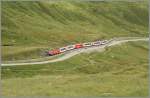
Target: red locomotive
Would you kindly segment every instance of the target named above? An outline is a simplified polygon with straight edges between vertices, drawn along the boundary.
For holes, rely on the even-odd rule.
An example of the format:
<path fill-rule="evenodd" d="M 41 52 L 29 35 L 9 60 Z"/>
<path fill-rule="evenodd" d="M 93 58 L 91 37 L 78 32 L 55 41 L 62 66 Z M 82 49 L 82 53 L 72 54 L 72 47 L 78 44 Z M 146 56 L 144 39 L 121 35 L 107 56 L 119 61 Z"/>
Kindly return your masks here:
<path fill-rule="evenodd" d="M 48 55 L 51 56 L 58 54 L 60 54 L 61 53 L 59 49 L 54 49 L 56 50 L 52 50 L 48 52 Z"/>

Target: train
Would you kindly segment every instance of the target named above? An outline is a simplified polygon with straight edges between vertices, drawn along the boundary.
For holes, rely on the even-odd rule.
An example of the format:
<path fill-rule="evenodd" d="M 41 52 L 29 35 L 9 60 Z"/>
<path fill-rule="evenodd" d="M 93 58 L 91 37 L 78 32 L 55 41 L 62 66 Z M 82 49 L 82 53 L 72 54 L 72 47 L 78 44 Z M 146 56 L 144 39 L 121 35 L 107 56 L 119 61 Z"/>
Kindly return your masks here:
<path fill-rule="evenodd" d="M 47 52 L 48 56 L 52 56 L 63 53 L 68 51 L 77 49 L 90 47 L 95 46 L 105 45 L 105 44 L 109 42 L 108 40 L 104 40 L 102 41 L 89 42 L 85 43 L 78 43 L 73 45 L 69 45 L 64 47 L 52 50 L 51 50 Z"/>

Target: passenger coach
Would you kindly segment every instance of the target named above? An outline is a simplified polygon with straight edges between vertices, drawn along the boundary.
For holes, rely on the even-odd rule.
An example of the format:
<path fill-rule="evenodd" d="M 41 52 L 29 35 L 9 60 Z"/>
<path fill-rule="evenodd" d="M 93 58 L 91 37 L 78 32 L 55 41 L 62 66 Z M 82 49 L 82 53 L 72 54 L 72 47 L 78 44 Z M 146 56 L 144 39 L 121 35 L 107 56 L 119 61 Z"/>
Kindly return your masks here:
<path fill-rule="evenodd" d="M 109 41 L 107 40 L 102 40 L 104 41 L 99 41 L 84 43 L 80 43 L 73 45 L 71 45 L 57 49 L 49 51 L 48 50 L 48 55 L 51 56 L 55 55 L 66 52 L 67 51 L 73 50 L 76 49 L 89 47 L 96 46 L 104 45 Z"/>

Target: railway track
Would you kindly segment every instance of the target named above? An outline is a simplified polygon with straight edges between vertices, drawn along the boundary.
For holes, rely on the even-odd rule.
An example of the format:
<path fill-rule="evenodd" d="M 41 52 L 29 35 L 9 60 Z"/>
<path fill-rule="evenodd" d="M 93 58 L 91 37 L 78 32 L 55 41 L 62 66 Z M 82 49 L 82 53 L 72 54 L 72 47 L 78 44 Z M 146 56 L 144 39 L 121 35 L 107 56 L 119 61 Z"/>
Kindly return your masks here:
<path fill-rule="evenodd" d="M 109 40 L 109 43 L 105 44 L 106 45 L 96 46 L 86 48 L 76 49 L 65 53 L 64 55 L 54 59 L 49 60 L 48 58 L 44 59 L 45 58 L 41 59 L 37 60 L 39 59 L 30 60 L 28 63 L 28 61 L 24 61 L 20 62 L 21 61 L 15 61 L 6 63 L 2 63 L 1 66 L 10 66 L 25 65 L 33 65 L 42 64 L 46 64 L 56 62 L 63 61 L 72 57 L 73 56 L 77 55 L 77 54 L 89 52 L 96 51 L 100 51 L 100 52 L 104 51 L 105 47 L 109 47 L 115 45 L 116 45 L 127 42 L 132 41 L 148 41 L 149 39 L 150 38 L 135 37 L 121 37 L 117 38 L 114 38 Z"/>

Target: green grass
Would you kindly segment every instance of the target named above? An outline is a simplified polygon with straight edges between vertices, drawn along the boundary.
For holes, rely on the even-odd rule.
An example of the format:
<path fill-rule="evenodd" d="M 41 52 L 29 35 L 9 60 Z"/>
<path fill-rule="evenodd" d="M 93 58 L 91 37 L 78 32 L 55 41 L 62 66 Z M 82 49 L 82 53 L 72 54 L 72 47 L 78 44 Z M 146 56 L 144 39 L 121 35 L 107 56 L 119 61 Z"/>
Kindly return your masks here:
<path fill-rule="evenodd" d="M 43 52 L 48 49 L 52 49 L 62 47 L 66 45 L 82 42 L 93 41 L 99 39 L 109 39 L 113 37 L 133 37 L 137 36 L 144 37 L 148 37 L 148 1 L 146 0 L 138 2 L 125 2 L 121 1 L 115 2 L 91 2 L 89 1 L 85 2 L 64 0 L 66 1 L 49 2 L 51 1 L 40 2 L 36 1 L 27 2 L 23 1 L 2 1 L 2 59 L 3 61 L 27 59 L 43 57 Z M 38 65 L 31 65 L 7 67 L 2 67 L 2 95 L 11 96 L 29 96 L 33 95 L 50 96 L 58 95 L 71 96 L 148 96 L 148 42 L 130 42 L 120 45 L 122 46 L 114 46 L 110 48 L 106 48 L 106 51 L 101 53 L 95 52 L 77 55 L 65 61 L 48 64 Z"/>
<path fill-rule="evenodd" d="M 135 2 L 91 2 L 87 2 L 73 1 L 63 0 L 65 1 L 49 2 L 25 2 L 21 1 L 13 2 L 15 1 L 10 2 L 4 1 L 2 3 L 2 46 L 2 60 L 9 61 L 7 60 L 29 59 L 39 57 L 41 56 L 41 52 L 42 47 L 48 47 L 50 49 L 59 48 L 67 45 L 76 43 L 81 42 L 93 41 L 99 39 L 108 39 L 113 37 L 140 36 L 144 37 L 148 36 L 148 5 L 147 1 Z M 28 47 L 30 51 L 28 51 L 20 47 Z M 31 47 L 41 47 L 41 48 L 33 48 Z M 29 55 L 33 52 L 34 55 Z M 10 55 L 9 52 L 13 52 Z"/>
<path fill-rule="evenodd" d="M 92 41 L 98 39 L 104 39 L 121 36 L 148 36 L 148 6 L 147 1 L 130 3 L 132 2 L 84 2 L 66 1 L 48 2 L 50 3 L 44 2 L 24 2 L 20 1 L 14 2 L 9 2 L 3 1 L 2 4 L 2 44 L 4 48 L 2 48 L 2 60 L 30 59 L 41 56 L 39 53 L 40 52 L 39 48 L 28 51 L 19 47 L 39 47 L 40 46 L 45 47 L 49 47 L 49 49 L 58 48 L 70 44 L 75 44 L 73 43 Z M 26 54 L 30 54 L 32 51 L 36 55 L 23 55 Z M 10 55 L 6 53 L 9 52 L 13 52 L 14 55 Z M 13 50 L 16 46 L 17 50 Z M 18 52 L 16 51 L 20 48 Z M 8 49 L 13 49 L 12 51 Z M 10 45 L 8 46 L 5 45 Z"/>
<path fill-rule="evenodd" d="M 147 96 L 148 94 L 148 80 L 143 77 L 144 76 L 136 75 L 113 75 L 109 73 L 107 74 L 90 74 L 84 75 L 80 74 L 74 75 L 59 75 L 41 76 L 37 76 L 33 78 L 17 78 L 2 80 L 3 89 L 2 94 L 3 95 L 16 96 Z"/>
<path fill-rule="evenodd" d="M 2 51 L 3 49 L 2 54 L 2 60 L 5 61 L 21 60 L 29 59 L 40 58 L 45 57 L 46 53 L 45 53 L 48 49 L 49 51 L 49 48 L 45 46 L 29 46 L 31 47 L 27 46 L 4 46 L 6 47 L 2 47 Z"/>
<path fill-rule="evenodd" d="M 74 56 L 71 58 L 62 62 L 56 62 L 51 64 L 33 65 L 22 66 L 6 67 L 2 68 L 2 72 L 6 73 L 4 74 L 2 74 L 2 78 L 20 77 L 29 77 L 31 74 L 31 76 L 41 74 L 47 75 L 52 74 L 67 74 L 72 73 L 72 74 L 77 72 L 78 73 L 92 74 L 101 72 L 114 71 L 119 71 L 120 67 L 123 68 L 123 67 L 128 68 L 135 69 L 133 68 L 147 66 L 148 62 L 148 44 L 144 42 L 137 42 L 139 43 L 133 42 L 128 43 L 130 44 L 124 44 L 121 46 L 116 46 L 106 49 L 106 51 L 101 53 L 97 53 L 93 52 L 88 54 L 81 54 Z M 122 66 L 122 65 L 126 65 L 127 66 Z M 140 65 L 142 64 L 143 66 Z M 28 71 L 29 69 L 29 73 Z M 18 72 L 19 70 L 19 74 Z"/>
<path fill-rule="evenodd" d="M 65 1 L 59 1 L 51 3 L 43 2 L 18 2 L 20 1 L 14 2 L 2 2 L 2 45 L 12 45 L 16 46 L 33 45 L 47 45 L 52 48 L 60 47 L 66 45 L 79 42 L 92 41 L 98 39 L 110 38 L 120 36 L 148 36 L 148 5 L 147 1 L 130 3 L 132 2 L 85 2 Z"/>
<path fill-rule="evenodd" d="M 123 44 L 119 46 L 114 46 L 105 50 L 105 52 L 99 53 L 95 52 L 86 54 L 80 54 L 62 62 L 58 62 L 49 64 L 41 65 L 34 65 L 7 67 L 2 67 L 2 82 L 3 88 L 2 95 L 10 95 L 14 96 L 23 95 L 49 95 L 53 96 L 53 95 L 76 96 L 85 96 L 83 95 L 92 96 L 148 96 L 148 42 L 131 42 L 129 43 Z"/>

